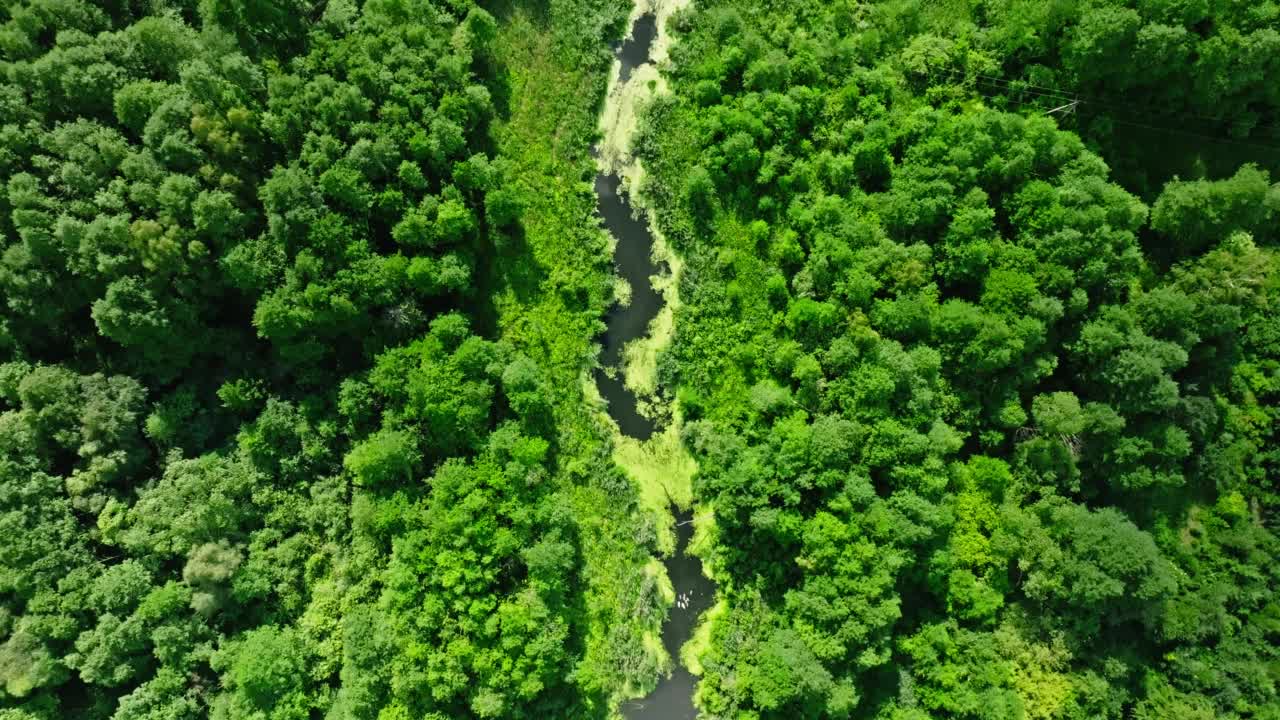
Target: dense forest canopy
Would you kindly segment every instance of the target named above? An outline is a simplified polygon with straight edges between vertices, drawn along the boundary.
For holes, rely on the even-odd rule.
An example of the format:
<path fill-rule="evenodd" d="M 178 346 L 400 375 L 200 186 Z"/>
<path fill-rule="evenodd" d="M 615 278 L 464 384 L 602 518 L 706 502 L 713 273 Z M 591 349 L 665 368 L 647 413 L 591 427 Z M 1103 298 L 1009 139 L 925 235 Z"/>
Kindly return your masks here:
<path fill-rule="evenodd" d="M 607 291 L 605 242 L 589 225 L 590 193 L 572 184 L 589 173 L 589 129 L 609 58 L 606 38 L 620 33 L 626 7 L 603 2 L 489 11 L 473 3 L 412 0 L 157 3 L 29 0 L 1 8 L 0 288 L 0 533 L 0 716 L 6 719 L 544 717 L 605 712 L 610 696 L 651 668 L 626 669 L 634 636 L 656 620 L 656 599 L 620 623 L 583 601 L 643 570 L 646 545 L 606 546 L 609 530 L 584 541 L 577 525 L 609 517 L 627 535 L 629 488 L 601 455 L 603 432 L 582 421 L 581 398 L 553 391 L 549 349 L 529 339 L 505 340 L 496 301 L 534 261 L 521 244 L 546 231 L 530 189 L 554 161 L 570 231 L 590 254 L 548 294 L 582 299 L 545 336 L 584 357 Z M 568 151 L 519 145 L 532 112 L 512 112 L 513 56 L 534 50 L 547 73 L 528 93 L 571 77 L 586 92 L 560 108 L 575 142 Z M 572 492 L 616 495 L 575 516 Z M 554 44 L 530 50 L 512 41 L 551 31 Z M 612 563 L 619 576 L 592 579 L 592 566 Z"/>
<path fill-rule="evenodd" d="M 592 151 L 615 43 L 639 10 L 623 0 L 14 0 L 0 5 L 0 720 L 610 718 L 670 669 L 657 635 L 673 598 L 657 561 L 662 532 L 618 458 L 619 435 L 588 387 L 610 304 L 624 300 L 594 208 Z M 690 654 L 701 676 L 694 700 L 705 718 L 1280 720 L 1280 17 L 1277 2 L 1224 0 L 694 0 L 662 29 L 675 36 L 629 148 L 645 167 L 632 191 L 681 262 L 672 342 L 657 351 L 659 409 L 692 459 L 701 555 L 719 590 Z"/>
<path fill-rule="evenodd" d="M 688 420 L 683 435 L 700 465 L 695 494 L 716 512 L 716 541 L 710 555 L 728 610 L 713 625 L 698 699 L 713 718 L 1275 718 L 1280 710 L 1280 609 L 1277 573 L 1277 257 L 1273 248 L 1280 191 L 1267 167 L 1245 163 L 1223 177 L 1172 178 L 1146 203 L 1148 176 L 1128 189 L 1110 175 L 1103 117 L 1076 134 L 1062 130 L 1053 105 L 1028 106 L 1025 90 L 1048 86 L 1183 114 L 1219 113 L 1220 131 L 1246 137 L 1278 119 L 1269 68 L 1279 57 L 1275 4 L 1109 2 L 791 3 L 709 1 L 680 17 L 670 73 L 674 91 L 650 107 L 640 149 L 652 176 L 645 189 L 687 265 L 674 345 L 662 366 Z"/>

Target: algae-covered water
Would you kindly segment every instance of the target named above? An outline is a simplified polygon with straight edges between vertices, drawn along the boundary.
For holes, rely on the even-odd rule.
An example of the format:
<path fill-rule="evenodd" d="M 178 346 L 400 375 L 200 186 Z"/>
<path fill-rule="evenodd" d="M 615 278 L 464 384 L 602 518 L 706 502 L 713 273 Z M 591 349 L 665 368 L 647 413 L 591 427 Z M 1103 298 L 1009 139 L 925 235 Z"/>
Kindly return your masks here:
<path fill-rule="evenodd" d="M 655 318 L 664 310 L 664 297 L 651 282 L 665 270 L 654 258 L 655 238 L 645 214 L 633 206 L 623 181 L 624 171 L 617 160 L 619 151 L 625 151 L 626 137 L 633 127 L 619 128 L 619 124 L 634 123 L 634 108 L 625 106 L 606 109 L 606 141 L 598 151 L 606 156 L 595 180 L 598 214 L 615 242 L 614 259 L 618 274 L 629 287 L 629 302 L 615 306 L 607 317 L 600 366 L 594 379 L 621 434 L 639 441 L 646 449 L 658 428 L 653 415 L 645 412 L 624 371 L 627 344 L 644 340 Z M 700 616 L 714 603 L 714 584 L 702 571 L 701 562 L 688 551 L 694 532 L 692 507 L 671 507 L 675 518 L 675 543 L 663 564 L 676 598 L 662 627 L 662 644 L 675 666 L 649 696 L 625 703 L 621 710 L 628 720 L 692 720 L 698 715 L 693 702 L 695 678 L 679 661 L 681 647 L 691 638 Z M 636 18 L 628 38 L 615 50 L 619 65 L 609 97 L 624 97 L 628 83 L 641 67 L 651 73 L 654 46 L 658 33 L 658 15 L 648 11 Z M 676 472 L 675 462 L 666 470 Z M 686 505 L 690 498 L 679 498 Z M 668 494 L 666 501 L 677 500 Z"/>

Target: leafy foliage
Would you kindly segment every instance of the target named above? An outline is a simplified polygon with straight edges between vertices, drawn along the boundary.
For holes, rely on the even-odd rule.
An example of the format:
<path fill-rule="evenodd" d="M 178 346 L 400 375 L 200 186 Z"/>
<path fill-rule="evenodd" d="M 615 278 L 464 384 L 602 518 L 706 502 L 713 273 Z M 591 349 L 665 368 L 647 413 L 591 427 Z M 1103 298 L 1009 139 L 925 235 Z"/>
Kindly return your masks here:
<path fill-rule="evenodd" d="M 1171 73 L 1215 74 L 1214 62 L 1269 62 L 1249 53 L 1209 51 L 1246 36 L 1265 45 L 1273 10 L 1141 3 L 712 3 L 677 15 L 669 78 L 674 92 L 648 107 L 639 144 L 660 226 L 687 263 L 674 345 L 659 363 L 683 408 L 686 443 L 700 464 L 695 493 L 716 515 L 716 540 L 709 553 L 729 609 L 714 619 L 698 698 L 712 717 L 974 717 L 1270 717 L 1276 698 L 1274 592 L 1214 594 L 1211 577 L 1240 573 L 1274 585 L 1274 462 L 1270 449 L 1275 351 L 1255 344 L 1275 301 L 1277 257 L 1270 246 L 1275 187 L 1267 170 L 1248 164 L 1220 179 L 1171 180 L 1148 205 L 1111 179 L 1108 142 L 1090 146 L 1041 112 L 1018 113 L 1027 87 L 1069 87 L 1096 100 L 1121 95 L 1170 112 L 1213 112 L 1237 130 L 1276 117 L 1257 76 L 1231 72 L 1231 85 L 1164 83 Z M 1245 639 L 1220 642 L 1216 623 L 1253 628 Z M 1207 571 L 1200 552 L 1229 563 Z M 1268 430 L 1241 434 L 1245 416 Z"/>
<path fill-rule="evenodd" d="M 20 1 L 0 9 L 0 532 L 0 716 L 37 720 L 65 717 L 131 719 L 603 716 L 624 681 L 598 674 L 587 691 L 574 678 L 588 630 L 576 509 L 565 508 L 574 485 L 617 476 L 606 462 L 570 475 L 566 468 L 600 452 L 602 432 L 580 424 L 580 397 L 553 394 L 548 372 L 576 377 L 603 307 L 606 263 L 591 264 L 562 279 L 559 291 L 595 293 L 558 342 L 575 348 L 567 358 L 525 353 L 503 337 L 495 301 L 524 249 L 527 191 L 535 176 L 501 151 L 514 98 L 500 31 L 539 15 L 536 8 L 510 7 L 499 19 L 472 2 Z M 590 35 L 566 32 L 553 61 L 583 79 L 582 115 L 602 89 L 619 6 L 582 2 L 558 9 L 557 27 L 594 17 Z M 630 567 L 648 556 L 643 546 L 603 558 Z M 587 160 L 588 128 L 559 152 Z M 562 411 L 580 425 L 562 438 L 555 417 Z M 578 235 L 603 248 L 605 240 L 586 223 Z M 624 492 L 614 517 L 631 523 Z"/>
<path fill-rule="evenodd" d="M 651 565 L 657 536 L 581 388 L 614 286 L 590 184 L 596 107 L 630 4 L 615 0 L 480 4 L 467 0 L 13 0 L 0 14 L 0 720 L 603 718 L 661 674 L 652 646 L 667 600 Z M 638 191 L 683 262 L 673 344 L 657 358 L 662 393 L 677 398 L 683 443 L 699 463 L 694 495 L 710 524 L 704 546 L 723 600 L 704 629 L 698 704 L 715 718 L 1211 718 L 1276 720 L 1279 704 L 1280 328 L 1275 137 L 1280 44 L 1275 3 L 1054 0 L 798 2 L 700 0 L 670 20 L 676 40 L 633 147 L 647 169 Z"/>

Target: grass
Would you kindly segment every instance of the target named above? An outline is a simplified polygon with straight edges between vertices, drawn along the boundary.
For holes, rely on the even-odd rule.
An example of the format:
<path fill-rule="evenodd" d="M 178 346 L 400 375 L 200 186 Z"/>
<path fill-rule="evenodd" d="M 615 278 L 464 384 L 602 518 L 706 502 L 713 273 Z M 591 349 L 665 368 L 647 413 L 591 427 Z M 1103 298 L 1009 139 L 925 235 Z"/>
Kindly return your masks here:
<path fill-rule="evenodd" d="M 656 527 L 642 483 L 629 483 L 615 464 L 618 437 L 603 410 L 591 378 L 607 303 L 621 295 L 612 268 L 612 247 L 596 216 L 592 180 L 597 168 L 590 154 L 611 61 L 604 43 L 569 45 L 563 21 L 580 21 L 593 13 L 625 15 L 628 4 L 619 0 L 583 0 L 584 8 L 559 8 L 568 18 L 547 17 L 549 11 L 516 5 L 502 12 L 497 50 L 508 71 L 510 114 L 493 129 L 499 152 L 515 164 L 510 179 L 526 198 L 522 237 L 497 259 L 491 269 L 496 333 L 540 364 L 556 392 L 555 416 L 558 429 L 558 491 L 575 519 L 580 549 L 582 609 L 578 624 L 583 658 L 574 674 L 583 694 L 586 717 L 616 717 L 621 701 L 649 693 L 669 666 L 660 639 L 661 621 L 673 595 L 660 563 L 654 558 Z"/>
<path fill-rule="evenodd" d="M 682 444 L 676 424 L 672 423 L 645 442 L 620 435 L 616 437 L 613 457 L 616 463 L 625 470 L 637 487 L 641 508 L 652 516 L 658 531 L 657 548 L 665 554 L 675 553 L 674 518 L 670 511 L 670 504 L 683 509 L 691 508 L 693 503 L 692 480 L 697 465 Z"/>
<path fill-rule="evenodd" d="M 682 647 L 680 652 L 682 664 L 695 676 L 700 676 L 704 673 L 701 661 L 710 647 L 713 623 L 723 617 L 728 611 L 728 606 L 726 601 L 722 599 L 704 614 L 701 622 L 696 628 L 692 636 Z"/>
<path fill-rule="evenodd" d="M 507 68 L 509 115 L 493 129 L 498 151 L 515 164 L 509 177 L 526 199 L 522 235 L 494 259 L 486 280 L 493 297 L 494 332 L 543 366 L 557 395 L 559 491 L 578 525 L 581 562 L 583 659 L 576 672 L 589 717 L 615 716 L 622 700 L 648 694 L 673 663 L 661 646 L 661 621 L 675 597 L 657 554 L 675 552 L 673 504 L 682 509 L 694 508 L 693 485 L 696 464 L 681 442 L 679 412 L 659 407 L 656 412 L 671 415 L 665 429 L 645 443 L 621 435 L 608 416 L 592 377 L 605 310 L 612 299 L 627 299 L 612 270 L 612 243 L 596 218 L 592 180 L 598 166 L 588 150 L 597 136 L 606 139 L 602 162 L 620 161 L 629 187 L 641 188 L 644 171 L 630 155 L 630 140 L 642 102 L 666 88 L 652 68 L 635 74 L 625 90 L 605 100 L 606 82 L 617 69 L 600 47 L 567 47 L 561 20 L 531 6 L 515 4 L 502 11 L 497 51 Z M 658 402 L 658 358 L 671 345 L 680 306 L 677 290 L 683 264 L 663 237 L 655 232 L 655 258 L 671 270 L 654 283 L 667 302 L 643 339 L 626 347 L 626 381 L 651 406 Z M 661 22 L 688 0 L 642 0 L 631 7 L 633 18 L 645 10 L 656 10 Z M 714 533 L 713 513 L 698 507 L 694 547 L 705 547 Z M 624 18 L 628 4 L 619 0 L 582 0 L 583 5 Z M 665 56 L 666 30 L 659 34 L 658 53 Z M 559 11 L 581 19 L 587 10 Z"/>

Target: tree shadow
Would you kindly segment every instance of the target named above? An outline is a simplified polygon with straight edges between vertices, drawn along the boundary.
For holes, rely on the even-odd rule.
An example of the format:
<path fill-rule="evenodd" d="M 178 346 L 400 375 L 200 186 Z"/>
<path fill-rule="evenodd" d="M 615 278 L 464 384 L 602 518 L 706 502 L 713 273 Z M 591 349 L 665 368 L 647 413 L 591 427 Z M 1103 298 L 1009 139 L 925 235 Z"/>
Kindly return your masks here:
<path fill-rule="evenodd" d="M 523 223 L 506 230 L 491 230 L 488 235 L 489 240 L 477 255 L 476 284 L 473 297 L 476 305 L 473 309 L 476 331 L 484 337 L 497 338 L 499 331 L 499 312 L 495 298 L 510 291 L 521 304 L 532 304 L 541 294 L 550 276 L 547 268 L 538 262 L 527 239 Z"/>
<path fill-rule="evenodd" d="M 495 17 L 500 23 L 509 22 L 517 12 L 521 12 L 541 31 L 551 31 L 551 19 L 550 0 L 479 0 L 478 4 Z"/>

